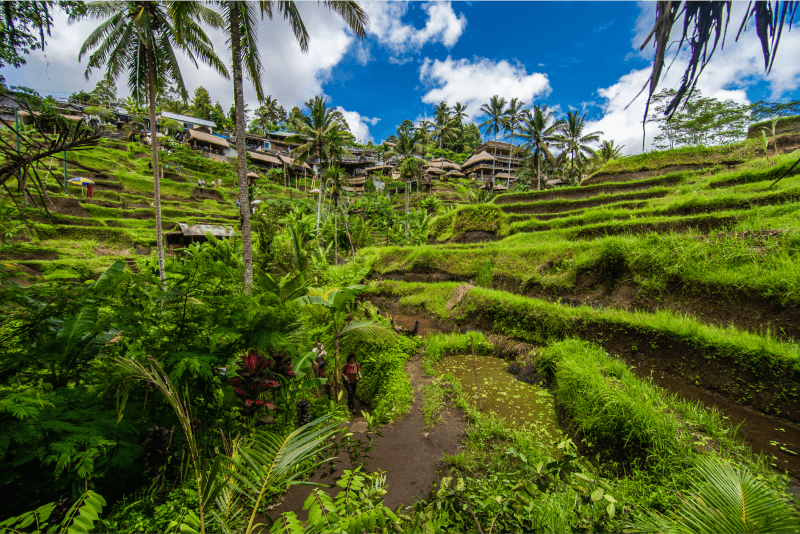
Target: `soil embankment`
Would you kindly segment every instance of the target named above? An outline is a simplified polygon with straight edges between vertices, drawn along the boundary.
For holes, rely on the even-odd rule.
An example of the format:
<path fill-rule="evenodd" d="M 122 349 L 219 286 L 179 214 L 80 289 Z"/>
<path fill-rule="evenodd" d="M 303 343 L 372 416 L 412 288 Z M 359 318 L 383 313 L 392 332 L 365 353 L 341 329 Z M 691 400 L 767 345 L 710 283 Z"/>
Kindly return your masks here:
<path fill-rule="evenodd" d="M 620 336 L 612 335 L 602 343 L 609 353 L 620 354 L 627 364 L 632 366 L 638 376 L 643 379 L 652 378 L 657 385 L 686 399 L 698 402 L 707 409 L 717 409 L 729 419 L 732 427 L 739 425 L 738 433 L 752 448 L 754 452 L 773 457 L 773 465 L 778 469 L 787 471 L 795 480 L 800 481 L 800 457 L 796 453 L 797 445 L 800 441 L 800 429 L 792 421 L 762 413 L 756 410 L 733 402 L 707 389 L 692 385 L 683 369 L 669 364 L 675 363 L 654 351 L 643 350 L 634 356 L 630 351 L 625 351 Z M 397 298 L 388 298 L 371 295 L 370 300 L 386 312 L 412 317 L 422 323 L 423 319 L 447 332 L 463 332 L 480 329 L 485 335 L 493 333 L 489 322 L 479 324 L 450 322 L 442 324 L 422 310 L 414 309 L 400 304 Z M 709 373 L 716 372 L 720 377 L 725 374 L 723 369 L 716 369 L 715 365 L 709 365 Z M 683 354 L 679 346 L 671 346 L 668 351 Z M 642 348 L 652 340 L 642 337 L 639 341 Z M 692 370 L 692 374 L 700 372 L 700 368 Z"/>

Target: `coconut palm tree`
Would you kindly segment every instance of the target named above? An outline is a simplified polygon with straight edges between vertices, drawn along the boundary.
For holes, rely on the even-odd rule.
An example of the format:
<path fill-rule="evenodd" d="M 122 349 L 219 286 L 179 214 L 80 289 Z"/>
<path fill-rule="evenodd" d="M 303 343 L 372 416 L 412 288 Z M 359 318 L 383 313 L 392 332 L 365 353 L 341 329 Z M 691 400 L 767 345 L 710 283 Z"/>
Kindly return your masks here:
<path fill-rule="evenodd" d="M 587 143 L 598 142 L 603 132 L 598 130 L 584 135 L 585 121 L 586 114 L 581 116 L 577 111 L 570 111 L 567 118 L 561 126 L 558 143 L 566 154 L 570 156 L 570 171 L 573 184 L 577 181 L 574 174 L 576 159 L 581 159 L 587 156 L 592 156 L 594 152 L 593 148 Z"/>
<path fill-rule="evenodd" d="M 563 120 L 555 121 L 553 112 L 548 110 L 545 105 L 536 104 L 533 108 L 526 113 L 521 124 L 520 134 L 519 137 L 528 141 L 521 147 L 532 152 L 535 156 L 537 180 L 537 190 L 541 190 L 541 159 L 549 155 L 548 145 L 557 142 L 559 138 L 556 132 L 562 126 Z"/>
<path fill-rule="evenodd" d="M 515 131 L 525 115 L 524 105 L 526 104 L 515 97 L 510 101 L 508 110 L 506 112 L 506 116 L 503 125 L 507 135 L 510 131 L 511 141 L 510 157 L 513 157 L 514 153 L 514 147 L 513 143 Z M 509 163 L 509 181 L 510 183 L 510 161 Z"/>
<path fill-rule="evenodd" d="M 434 123 L 426 119 L 421 119 L 417 130 L 419 132 L 421 145 L 424 147 L 430 142 L 432 138 L 431 134 L 435 127 Z"/>
<path fill-rule="evenodd" d="M 88 80 L 92 69 L 105 65 L 109 79 L 116 80 L 123 71 L 129 71 L 128 84 L 133 100 L 139 102 L 148 99 L 149 106 L 150 138 L 154 179 L 154 201 L 159 272 L 162 288 L 166 290 L 162 233 L 156 116 L 156 93 L 171 81 L 175 82 L 182 96 L 187 94 L 175 53 L 176 49 L 185 52 L 196 66 L 198 58 L 215 68 L 219 74 L 228 77 L 227 70 L 214 52 L 212 44 L 198 24 L 199 19 L 215 28 L 223 25 L 219 15 L 201 4 L 192 2 L 126 1 L 102 2 L 87 3 L 84 13 L 72 16 L 70 20 L 93 19 L 106 19 L 86 39 L 79 52 L 79 61 L 89 50 L 96 49 L 89 57 L 85 74 Z"/>
<path fill-rule="evenodd" d="M 438 139 L 441 156 L 444 157 L 443 148 L 443 143 L 445 139 L 452 139 L 455 135 L 457 130 L 457 126 L 451 114 L 451 110 L 445 101 L 441 101 L 440 104 L 435 107 L 435 118 L 434 122 L 436 127 L 434 131 L 434 136 Z"/>
<path fill-rule="evenodd" d="M 397 168 L 401 175 L 406 179 L 405 202 L 405 234 L 408 238 L 409 189 L 408 183 L 412 178 L 420 176 L 420 165 L 424 161 L 415 156 L 425 150 L 421 143 L 420 136 L 418 130 L 411 134 L 398 129 L 395 139 L 395 146 L 386 153 L 387 158 L 398 157 L 400 161 Z"/>
<path fill-rule="evenodd" d="M 455 106 L 453 106 L 452 110 L 454 114 L 454 118 L 458 121 L 459 125 L 463 124 L 465 118 L 470 117 L 466 112 L 468 105 L 462 104 L 461 102 L 457 102 Z"/>
<path fill-rule="evenodd" d="M 297 159 L 297 163 L 301 164 L 312 159 L 317 159 L 319 163 L 318 173 L 321 177 L 331 158 L 330 142 L 333 137 L 333 133 L 341 127 L 340 123 L 335 119 L 332 108 L 327 107 L 325 98 L 321 98 L 317 96 L 311 103 L 308 115 L 300 114 L 301 118 L 296 126 L 298 133 L 287 138 L 287 142 L 301 144 L 291 152 Z M 319 232 L 322 193 L 318 199 L 317 221 L 316 227 Z M 321 180 L 320 181 L 320 191 L 324 188 Z"/>
<path fill-rule="evenodd" d="M 335 165 L 326 170 L 325 175 L 327 188 L 330 193 L 334 208 L 334 261 L 338 266 L 338 221 L 337 217 L 339 201 L 344 190 L 345 179 L 347 175 L 345 170 L 337 165 Z"/>
<path fill-rule="evenodd" d="M 246 156 L 242 64 L 247 68 L 248 78 L 252 81 L 258 100 L 263 102 L 264 96 L 261 81 L 261 64 L 257 46 L 256 9 L 260 10 L 261 17 L 273 18 L 273 11 L 277 11 L 285 19 L 289 22 L 302 51 L 306 53 L 308 49 L 308 34 L 294 1 L 259 0 L 257 3 L 234 0 L 221 0 L 220 2 L 227 25 L 227 30 L 231 50 L 234 91 L 234 104 L 236 108 L 236 134 L 237 168 L 239 183 L 240 205 L 248 207 Z M 322 1 L 324 6 L 340 15 L 357 37 L 362 38 L 366 35 L 366 27 L 368 20 L 366 12 L 353 1 L 336 1 Z M 243 209 L 242 227 L 243 249 L 245 269 L 244 282 L 247 292 L 252 284 L 252 246 L 249 211 Z"/>
<path fill-rule="evenodd" d="M 622 149 L 625 145 L 615 145 L 615 140 L 604 140 L 596 152 L 600 165 L 604 164 L 613 159 L 619 158 L 622 154 Z"/>
<path fill-rule="evenodd" d="M 506 100 L 498 95 L 494 95 L 489 102 L 481 107 L 481 112 L 489 117 L 484 122 L 480 124 L 479 128 L 485 128 L 487 135 L 493 134 L 495 143 L 494 150 L 494 159 L 492 169 L 492 184 L 494 184 L 494 177 L 496 170 L 497 136 L 503 123 L 506 112 Z"/>

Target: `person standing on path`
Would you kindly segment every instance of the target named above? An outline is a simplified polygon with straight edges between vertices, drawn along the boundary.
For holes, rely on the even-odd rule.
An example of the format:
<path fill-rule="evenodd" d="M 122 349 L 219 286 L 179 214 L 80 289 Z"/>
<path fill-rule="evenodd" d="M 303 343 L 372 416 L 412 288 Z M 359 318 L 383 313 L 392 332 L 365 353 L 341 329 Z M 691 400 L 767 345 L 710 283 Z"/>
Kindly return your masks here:
<path fill-rule="evenodd" d="M 355 355 L 351 353 L 347 359 L 347 363 L 342 368 L 343 384 L 348 396 L 348 407 L 351 412 L 355 412 L 355 397 L 358 380 L 363 378 L 360 371 L 360 365 L 357 363 Z"/>

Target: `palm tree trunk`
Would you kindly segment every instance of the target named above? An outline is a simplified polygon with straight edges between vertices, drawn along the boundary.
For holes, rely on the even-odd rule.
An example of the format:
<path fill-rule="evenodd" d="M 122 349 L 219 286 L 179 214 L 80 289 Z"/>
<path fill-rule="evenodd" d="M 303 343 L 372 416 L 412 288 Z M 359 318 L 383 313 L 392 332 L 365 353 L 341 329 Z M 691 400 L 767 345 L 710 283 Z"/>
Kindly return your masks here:
<path fill-rule="evenodd" d="M 320 183 L 318 186 L 319 193 L 318 194 L 317 218 L 316 221 L 316 230 L 319 234 L 320 219 L 321 215 L 322 203 L 322 187 L 321 176 L 320 179 Z"/>
<path fill-rule="evenodd" d="M 495 144 L 494 147 L 493 174 L 492 172 L 491 183 L 491 191 L 489 192 L 493 192 L 494 186 L 494 181 L 496 173 L 496 164 L 497 142 L 497 130 L 495 130 L 494 137 Z"/>
<path fill-rule="evenodd" d="M 333 394 L 334 402 L 338 403 L 340 388 L 340 375 L 341 371 L 340 364 L 340 342 L 339 337 L 338 322 L 336 313 L 332 313 L 333 317 L 335 353 L 335 358 L 333 378 L 334 378 L 334 390 Z"/>
<path fill-rule="evenodd" d="M 242 232 L 244 267 L 244 282 L 245 290 L 249 295 L 253 277 L 251 232 L 250 219 L 250 205 L 248 195 L 248 185 L 247 181 L 243 91 L 242 63 L 240 43 L 240 15 L 238 1 L 230 1 L 230 19 L 233 77 L 235 105 L 236 133 L 237 167 L 240 206 L 242 207 Z"/>
<path fill-rule="evenodd" d="M 509 167 L 508 171 L 507 188 L 511 187 L 510 186 L 511 164 L 511 159 L 513 156 L 514 147 L 513 143 L 514 135 L 514 129 L 515 129 L 513 124 L 512 122 L 511 135 L 511 145 L 509 157 Z"/>
<path fill-rule="evenodd" d="M 407 179 L 405 190 L 405 235 L 408 239 L 409 229 L 408 225 L 409 203 L 409 182 Z"/>
<path fill-rule="evenodd" d="M 155 67 L 155 60 L 152 46 L 152 42 L 149 42 L 147 48 L 149 87 L 149 110 L 151 142 L 152 164 L 154 176 L 154 201 L 156 228 L 157 252 L 159 275 L 161 282 L 162 290 L 166 292 L 165 272 L 160 197 L 160 182 L 155 107 L 156 92 Z"/>
<path fill-rule="evenodd" d="M 541 155 L 540 150 L 537 150 L 536 158 L 537 174 L 537 190 L 541 191 Z"/>
<path fill-rule="evenodd" d="M 338 265 L 338 224 L 337 213 L 338 201 L 334 197 L 334 242 L 335 260 L 335 264 Z"/>

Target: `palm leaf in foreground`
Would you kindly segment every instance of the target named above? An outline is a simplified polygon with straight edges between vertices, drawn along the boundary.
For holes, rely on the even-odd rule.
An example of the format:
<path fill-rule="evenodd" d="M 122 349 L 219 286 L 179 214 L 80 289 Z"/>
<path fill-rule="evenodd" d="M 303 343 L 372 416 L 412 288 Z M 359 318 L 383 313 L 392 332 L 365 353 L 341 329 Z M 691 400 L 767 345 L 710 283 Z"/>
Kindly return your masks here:
<path fill-rule="evenodd" d="M 783 533 L 796 532 L 800 521 L 800 512 L 762 481 L 746 471 L 717 461 L 704 460 L 696 468 L 697 479 L 689 489 L 689 496 L 680 496 L 682 504 L 668 516 L 651 512 L 644 521 L 638 524 L 636 530 L 642 532 L 674 533 L 679 534 L 725 532 L 750 533 Z"/>
<path fill-rule="evenodd" d="M 341 330 L 340 335 L 341 341 L 370 343 L 381 344 L 386 344 L 394 338 L 394 332 L 385 326 L 370 320 L 351 321 Z"/>
<path fill-rule="evenodd" d="M 322 425 L 330 416 L 324 416 L 299 428 L 287 436 L 282 436 L 269 432 L 262 432 L 255 435 L 250 443 L 242 446 L 238 452 L 238 457 L 230 459 L 233 466 L 232 474 L 238 483 L 237 490 L 252 504 L 252 510 L 245 533 L 249 534 L 256 526 L 254 522 L 260 506 L 267 493 L 285 484 L 304 483 L 295 481 L 326 460 L 310 462 L 329 446 L 328 438 L 338 430 L 337 424 Z"/>

